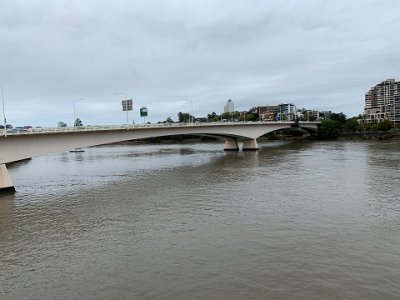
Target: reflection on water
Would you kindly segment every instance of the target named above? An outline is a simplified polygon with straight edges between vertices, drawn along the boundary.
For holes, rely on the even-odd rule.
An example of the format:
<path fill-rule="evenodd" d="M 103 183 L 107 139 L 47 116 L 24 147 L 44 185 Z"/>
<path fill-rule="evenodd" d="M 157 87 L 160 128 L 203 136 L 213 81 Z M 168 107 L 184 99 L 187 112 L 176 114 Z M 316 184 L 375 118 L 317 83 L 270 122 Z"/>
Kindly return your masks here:
<path fill-rule="evenodd" d="M 142 145 L 113 145 L 90 148 L 83 153 L 64 153 L 37 158 L 10 166 L 10 171 L 17 188 L 17 194 L 0 198 L 0 299 L 192 299 L 395 299 L 400 291 L 400 250 L 399 219 L 400 171 L 399 142 L 272 142 L 261 144 L 258 152 L 222 152 L 222 144 Z"/>
<path fill-rule="evenodd" d="M 14 196 L 12 195 L 2 195 L 0 199 L 0 236 L 3 231 L 7 231 L 13 224 L 13 219 L 14 211 L 13 213 L 14 207 Z"/>

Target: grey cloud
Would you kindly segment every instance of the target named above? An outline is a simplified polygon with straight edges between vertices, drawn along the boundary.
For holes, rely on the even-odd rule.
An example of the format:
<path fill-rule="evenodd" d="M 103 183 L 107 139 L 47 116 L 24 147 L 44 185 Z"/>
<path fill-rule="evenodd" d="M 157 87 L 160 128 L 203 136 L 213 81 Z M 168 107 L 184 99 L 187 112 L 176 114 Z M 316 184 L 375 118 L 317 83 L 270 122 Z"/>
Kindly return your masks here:
<path fill-rule="evenodd" d="M 13 123 L 23 124 L 54 125 L 61 119 L 71 119 L 72 101 L 83 96 L 85 100 L 79 103 L 79 112 L 91 124 L 124 122 L 120 107 L 120 97 L 112 93 L 123 91 L 135 100 L 137 110 L 140 105 L 149 105 L 151 121 L 163 120 L 169 116 L 175 118 L 179 110 L 189 110 L 192 102 L 195 115 L 204 115 L 212 111 L 221 112 L 225 101 L 231 97 L 238 109 L 246 109 L 259 104 L 286 102 L 291 101 L 299 107 L 330 109 L 356 115 L 362 111 L 364 93 L 373 85 L 387 78 L 396 77 L 400 66 L 397 51 L 400 42 L 394 37 L 400 22 L 397 16 L 400 6 L 397 1 L 319 1 L 287 1 L 283 4 L 270 1 L 65 1 L 5 1 L 0 4 L 0 82 L 5 85 L 7 114 Z"/>

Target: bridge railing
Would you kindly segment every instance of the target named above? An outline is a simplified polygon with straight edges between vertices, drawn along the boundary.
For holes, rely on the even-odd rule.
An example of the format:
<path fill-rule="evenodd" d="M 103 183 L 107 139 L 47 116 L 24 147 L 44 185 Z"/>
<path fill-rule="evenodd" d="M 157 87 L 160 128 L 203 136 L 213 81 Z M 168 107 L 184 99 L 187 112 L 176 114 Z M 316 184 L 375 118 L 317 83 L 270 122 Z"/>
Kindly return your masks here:
<path fill-rule="evenodd" d="M 251 124 L 274 124 L 291 123 L 295 123 L 292 121 L 257 121 L 255 122 L 249 121 L 247 122 L 206 122 L 184 123 L 163 123 L 143 124 L 121 125 L 94 125 L 71 127 L 41 127 L 25 129 L 19 129 L 21 128 L 13 129 L 7 129 L 7 135 L 26 134 L 49 133 L 57 133 L 55 132 L 64 133 L 68 133 L 86 131 L 96 131 L 119 130 L 128 130 L 133 129 L 154 128 L 176 127 L 211 126 L 244 125 Z M 307 124 L 316 123 L 320 123 L 318 122 L 306 122 Z"/>

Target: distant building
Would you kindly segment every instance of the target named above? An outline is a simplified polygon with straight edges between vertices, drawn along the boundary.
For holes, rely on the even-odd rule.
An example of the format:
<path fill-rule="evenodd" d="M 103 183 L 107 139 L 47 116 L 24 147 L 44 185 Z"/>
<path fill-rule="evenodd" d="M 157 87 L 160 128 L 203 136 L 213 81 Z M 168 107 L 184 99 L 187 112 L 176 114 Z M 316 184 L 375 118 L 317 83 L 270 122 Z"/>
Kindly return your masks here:
<path fill-rule="evenodd" d="M 308 121 L 315 121 L 320 119 L 320 112 L 316 110 L 306 110 L 303 115 L 303 120 Z"/>
<path fill-rule="evenodd" d="M 259 106 L 258 109 L 259 115 L 259 119 L 262 121 L 275 121 L 275 119 L 279 111 L 279 106 L 275 105 L 276 106 L 270 106 L 266 105 L 268 106 Z"/>
<path fill-rule="evenodd" d="M 258 106 L 259 120 L 262 121 L 293 121 L 297 120 L 306 121 L 310 121 L 329 120 L 331 116 L 332 112 L 328 111 L 308 110 L 304 108 L 299 110 L 294 104 L 288 103 L 284 103 L 286 104 L 272 105 Z"/>
<path fill-rule="evenodd" d="M 303 121 L 305 120 L 305 113 L 303 111 L 299 110 L 297 110 L 296 116 L 298 120 Z"/>
<path fill-rule="evenodd" d="M 299 111 L 298 111 L 295 105 L 290 103 L 285 104 L 260 106 L 258 108 L 259 115 L 259 119 L 262 121 L 293 121 L 297 119 L 301 119 L 304 115 Z"/>
<path fill-rule="evenodd" d="M 320 112 L 316 110 L 308 110 L 304 108 L 297 110 L 297 116 L 299 120 L 304 121 L 314 121 L 321 120 L 319 119 L 323 116 L 324 112 Z"/>
<path fill-rule="evenodd" d="M 224 113 L 233 113 L 235 111 L 234 108 L 234 104 L 232 100 L 230 98 L 227 102 L 227 103 L 224 107 Z"/>
<path fill-rule="evenodd" d="M 381 122 L 385 120 L 389 120 L 395 122 L 400 122 L 400 82 L 396 82 L 395 79 L 388 79 L 371 88 L 365 96 L 364 121 L 367 123 L 377 123 Z"/>
<path fill-rule="evenodd" d="M 280 116 L 276 119 L 287 121 L 293 121 L 296 119 L 297 113 L 296 105 L 288 103 L 290 104 L 279 104 L 278 107 L 278 116 Z"/>
<path fill-rule="evenodd" d="M 331 118 L 332 112 L 330 111 L 320 111 L 322 112 L 318 112 L 318 118 L 317 116 L 316 120 L 330 120 Z"/>

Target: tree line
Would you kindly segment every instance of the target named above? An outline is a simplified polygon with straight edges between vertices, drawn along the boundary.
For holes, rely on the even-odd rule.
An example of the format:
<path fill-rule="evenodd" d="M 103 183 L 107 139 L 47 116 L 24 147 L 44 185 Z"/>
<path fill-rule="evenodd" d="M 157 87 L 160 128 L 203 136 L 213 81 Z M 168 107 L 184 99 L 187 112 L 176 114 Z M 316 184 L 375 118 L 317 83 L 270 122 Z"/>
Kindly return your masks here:
<path fill-rule="evenodd" d="M 188 113 L 182 112 L 178 112 L 177 116 L 178 118 L 177 123 L 205 122 L 210 122 L 233 121 L 256 121 L 259 119 L 258 108 L 254 107 L 246 112 L 242 112 L 237 111 L 233 112 L 227 112 L 220 114 L 213 112 L 209 114 L 205 117 L 196 117 Z M 170 116 L 164 121 L 158 123 L 176 123 Z"/>
<path fill-rule="evenodd" d="M 395 128 L 396 126 L 393 121 L 387 120 L 377 123 L 364 123 L 362 115 L 355 117 L 348 118 L 343 112 L 330 114 L 329 119 L 323 120 L 321 122 L 320 128 L 318 136 L 320 139 L 329 140 L 338 138 L 342 134 L 357 134 L 369 132 L 387 132 Z M 259 112 L 257 107 L 253 107 L 245 112 L 240 112 L 236 111 L 231 113 L 227 112 L 220 114 L 213 112 L 202 118 L 197 118 L 189 113 L 179 112 L 177 115 L 178 119 L 177 123 L 208 122 L 235 121 L 259 121 Z M 78 118 L 75 119 L 74 126 L 83 126 L 82 121 Z M 175 123 L 175 121 L 169 116 L 165 121 L 158 123 Z M 64 121 L 58 122 L 58 127 L 66 127 L 67 125 Z"/>
<path fill-rule="evenodd" d="M 364 123 L 363 118 L 361 114 L 357 117 L 347 118 L 345 114 L 341 112 L 342 113 L 332 113 L 329 120 L 322 120 L 319 132 L 319 138 L 327 140 L 333 139 L 337 139 L 340 135 L 347 134 L 359 134 L 371 132 L 380 132 L 384 133 L 393 130 L 396 126 L 393 121 L 387 120 L 377 123 Z"/>

